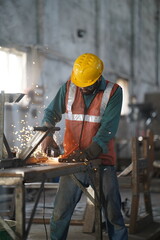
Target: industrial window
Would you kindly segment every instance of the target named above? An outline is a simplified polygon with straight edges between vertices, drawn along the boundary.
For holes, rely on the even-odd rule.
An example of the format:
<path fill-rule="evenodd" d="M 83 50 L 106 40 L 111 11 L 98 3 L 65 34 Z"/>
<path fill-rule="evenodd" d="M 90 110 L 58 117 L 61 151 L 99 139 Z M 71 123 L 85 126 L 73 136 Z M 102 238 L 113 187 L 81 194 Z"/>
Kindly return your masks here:
<path fill-rule="evenodd" d="M 129 112 L 129 105 L 128 107 L 129 103 L 129 96 L 128 85 L 128 81 L 125 79 L 120 78 L 117 80 L 117 84 L 118 84 L 122 87 L 123 93 L 123 99 L 122 108 L 121 115 L 127 115 Z"/>
<path fill-rule="evenodd" d="M 1 68 L 0 75 L 0 91 L 3 91 L 7 93 L 16 93 L 23 92 L 26 87 L 26 53 L 18 51 L 14 49 L 4 48 L 0 47 L 0 64 Z"/>

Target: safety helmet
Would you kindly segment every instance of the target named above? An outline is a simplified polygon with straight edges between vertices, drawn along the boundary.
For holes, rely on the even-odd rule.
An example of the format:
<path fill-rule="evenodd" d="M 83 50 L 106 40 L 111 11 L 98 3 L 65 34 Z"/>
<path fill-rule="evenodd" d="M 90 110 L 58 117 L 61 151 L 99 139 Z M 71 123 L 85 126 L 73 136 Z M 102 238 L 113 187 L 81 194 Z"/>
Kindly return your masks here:
<path fill-rule="evenodd" d="M 103 62 L 100 58 L 93 54 L 89 53 L 87 53 L 80 55 L 75 61 L 73 67 L 71 78 L 71 80 L 76 86 L 81 87 L 87 87 L 95 83 L 99 78 L 102 74 L 104 66 Z"/>

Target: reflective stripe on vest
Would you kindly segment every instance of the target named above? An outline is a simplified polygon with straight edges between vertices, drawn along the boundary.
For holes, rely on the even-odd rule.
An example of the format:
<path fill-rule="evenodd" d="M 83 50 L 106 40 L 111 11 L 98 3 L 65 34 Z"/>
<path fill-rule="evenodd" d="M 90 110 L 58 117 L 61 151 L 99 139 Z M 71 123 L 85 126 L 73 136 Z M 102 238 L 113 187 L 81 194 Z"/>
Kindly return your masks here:
<path fill-rule="evenodd" d="M 70 120 L 78 121 L 82 121 L 84 120 L 87 122 L 94 122 L 99 123 L 101 121 L 101 117 L 99 116 L 86 115 L 82 114 L 78 114 L 66 113 L 65 115 L 65 119 Z M 84 118 L 85 115 L 85 119 Z"/>
<path fill-rule="evenodd" d="M 100 116 L 102 116 L 103 115 L 109 100 L 112 89 L 114 85 L 114 83 L 110 82 L 107 84 L 107 86 L 103 94 L 101 105 L 100 110 Z"/>
<path fill-rule="evenodd" d="M 76 90 L 76 85 L 74 85 L 71 81 L 69 88 L 68 100 L 67 107 L 68 112 L 72 113 L 71 112 L 71 108 L 75 98 Z"/>
<path fill-rule="evenodd" d="M 71 110 L 72 109 L 72 105 L 75 99 L 76 90 L 76 86 L 71 82 L 69 88 L 68 100 L 67 107 L 68 112 L 66 113 L 65 114 L 65 119 L 69 120 L 80 121 L 84 121 L 82 120 L 89 122 L 98 123 L 100 122 L 103 115 L 106 107 L 108 103 L 111 92 L 114 85 L 114 83 L 110 82 L 108 83 L 106 88 L 103 94 L 103 95 L 100 108 L 100 116 L 87 115 L 81 114 L 73 114 Z M 84 118 L 85 116 L 85 120 Z"/>

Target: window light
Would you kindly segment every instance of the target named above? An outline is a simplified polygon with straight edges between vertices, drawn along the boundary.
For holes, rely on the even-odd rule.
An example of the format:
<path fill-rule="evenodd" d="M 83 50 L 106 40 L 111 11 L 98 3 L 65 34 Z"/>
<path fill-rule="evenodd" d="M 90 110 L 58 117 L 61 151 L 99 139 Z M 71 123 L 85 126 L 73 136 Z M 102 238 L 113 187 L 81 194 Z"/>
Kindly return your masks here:
<path fill-rule="evenodd" d="M 127 115 L 129 112 L 129 105 L 128 107 L 129 101 L 128 82 L 126 79 L 119 78 L 117 81 L 117 85 L 118 84 L 122 87 L 123 93 L 123 101 L 122 106 L 121 115 Z"/>
<path fill-rule="evenodd" d="M 0 91 L 4 91 L 6 93 L 16 93 L 23 92 L 26 86 L 26 53 L 18 51 L 14 49 L 9 49 L 0 47 L 0 64 L 1 68 L 0 75 Z"/>

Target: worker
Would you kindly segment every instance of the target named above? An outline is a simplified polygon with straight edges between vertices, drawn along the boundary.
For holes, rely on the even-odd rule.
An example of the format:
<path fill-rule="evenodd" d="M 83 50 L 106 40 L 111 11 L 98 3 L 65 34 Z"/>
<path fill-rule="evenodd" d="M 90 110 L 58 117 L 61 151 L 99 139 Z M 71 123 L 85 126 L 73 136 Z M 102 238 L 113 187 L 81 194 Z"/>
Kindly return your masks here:
<path fill-rule="evenodd" d="M 49 126 L 53 126 L 62 119 L 62 114 L 65 114 L 65 131 L 63 144 L 64 148 L 64 155 L 61 156 L 60 161 L 66 161 L 70 162 L 81 161 L 91 161 L 94 159 L 102 159 L 102 163 L 100 167 L 102 182 L 102 206 L 106 223 L 108 234 L 110 240 L 127 240 L 128 236 L 123 217 L 121 213 L 121 201 L 115 167 L 116 154 L 114 148 L 114 139 L 118 126 L 120 117 L 122 102 L 122 88 L 116 84 L 104 79 L 102 75 L 104 68 L 103 61 L 96 55 L 90 53 L 86 53 L 81 55 L 75 60 L 70 78 L 59 90 L 56 96 L 45 110 L 43 120 L 43 125 Z M 82 194 L 82 191 L 73 180 L 70 175 L 60 177 L 59 186 L 55 199 L 53 214 L 51 218 L 51 240 L 63 240 L 67 239 L 70 221 L 76 205 L 79 201 Z M 75 173 L 76 178 L 86 187 L 92 184 L 91 178 L 88 172 Z M 48 146 L 51 146 L 57 150 L 58 147 L 52 136 L 47 136 L 41 144 L 43 152 L 47 151 Z"/>

